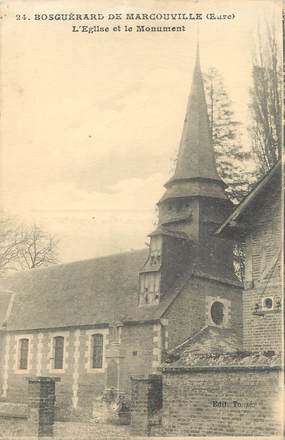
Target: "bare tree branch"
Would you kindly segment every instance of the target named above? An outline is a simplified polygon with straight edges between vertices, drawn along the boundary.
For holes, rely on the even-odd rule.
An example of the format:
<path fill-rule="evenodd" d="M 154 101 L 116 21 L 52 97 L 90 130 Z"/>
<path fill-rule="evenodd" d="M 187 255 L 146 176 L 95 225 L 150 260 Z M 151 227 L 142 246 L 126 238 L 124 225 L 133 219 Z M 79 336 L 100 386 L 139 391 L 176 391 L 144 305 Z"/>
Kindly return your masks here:
<path fill-rule="evenodd" d="M 9 271 L 33 269 L 39 267 L 44 267 L 58 262 L 58 247 L 59 241 L 53 236 L 36 225 L 28 226 L 21 224 L 20 225 L 10 217 L 2 215 L 0 219 L 0 276 Z"/>

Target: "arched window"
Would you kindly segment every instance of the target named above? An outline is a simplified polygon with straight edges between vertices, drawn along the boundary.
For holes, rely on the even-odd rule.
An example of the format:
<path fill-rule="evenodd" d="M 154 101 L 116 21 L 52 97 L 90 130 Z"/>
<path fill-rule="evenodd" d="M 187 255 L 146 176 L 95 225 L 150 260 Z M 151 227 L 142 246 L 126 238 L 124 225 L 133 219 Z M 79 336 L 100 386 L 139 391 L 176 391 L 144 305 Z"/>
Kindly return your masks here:
<path fill-rule="evenodd" d="M 216 325 L 218 325 L 222 324 L 224 317 L 224 306 L 221 302 L 217 301 L 213 303 L 211 307 L 211 317 L 213 321 Z"/>
<path fill-rule="evenodd" d="M 62 336 L 57 336 L 55 337 L 54 338 L 54 369 L 63 369 L 64 355 L 64 337 Z"/>
<path fill-rule="evenodd" d="M 19 369 L 25 370 L 28 369 L 28 363 L 29 345 L 29 339 L 27 338 L 23 338 L 19 340 Z"/>
<path fill-rule="evenodd" d="M 92 336 L 92 353 L 91 364 L 92 368 L 102 368 L 103 364 L 103 335 L 101 334 L 95 334 L 93 335 Z"/>

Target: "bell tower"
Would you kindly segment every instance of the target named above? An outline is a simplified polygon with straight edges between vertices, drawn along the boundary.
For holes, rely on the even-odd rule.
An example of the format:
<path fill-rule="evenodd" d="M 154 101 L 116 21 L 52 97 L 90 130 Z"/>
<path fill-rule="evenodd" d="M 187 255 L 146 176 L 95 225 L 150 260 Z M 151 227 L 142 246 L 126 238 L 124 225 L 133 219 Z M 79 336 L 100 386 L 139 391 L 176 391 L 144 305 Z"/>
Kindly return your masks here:
<path fill-rule="evenodd" d="M 228 200 L 224 191 L 224 184 L 217 172 L 214 151 L 212 144 L 210 133 L 208 115 L 199 55 L 199 46 L 197 46 L 196 59 L 190 95 L 188 101 L 184 123 L 178 154 L 175 172 L 172 178 L 165 184 L 166 192 L 158 203 L 159 209 L 159 224 L 181 223 L 181 219 L 188 224 L 181 227 L 188 232 L 193 239 L 199 240 L 200 234 L 199 221 L 202 213 L 198 210 L 201 206 L 201 200 L 205 199 L 209 204 L 211 200 L 216 200 L 221 206 L 230 208 L 231 204 Z M 191 222 L 189 216 L 192 216 Z"/>
<path fill-rule="evenodd" d="M 155 295 L 156 301 L 185 270 L 190 264 L 197 271 L 206 275 L 214 274 L 221 278 L 234 279 L 232 247 L 229 243 L 214 234 L 218 227 L 231 212 L 232 206 L 224 191 L 225 185 L 218 174 L 216 166 L 214 151 L 211 138 L 203 80 L 200 64 L 199 47 L 197 45 L 196 58 L 190 95 L 188 101 L 184 123 L 174 175 L 165 185 L 166 191 L 158 203 L 159 213 L 159 222 L 157 230 L 150 235 L 150 253 L 146 264 L 140 273 L 140 296 L 145 288 L 145 282 L 155 276 L 157 293 Z M 153 239 L 158 240 L 159 236 L 159 262 L 150 273 L 149 269 L 153 260 L 154 248 Z M 169 270 L 177 273 L 170 276 Z"/>

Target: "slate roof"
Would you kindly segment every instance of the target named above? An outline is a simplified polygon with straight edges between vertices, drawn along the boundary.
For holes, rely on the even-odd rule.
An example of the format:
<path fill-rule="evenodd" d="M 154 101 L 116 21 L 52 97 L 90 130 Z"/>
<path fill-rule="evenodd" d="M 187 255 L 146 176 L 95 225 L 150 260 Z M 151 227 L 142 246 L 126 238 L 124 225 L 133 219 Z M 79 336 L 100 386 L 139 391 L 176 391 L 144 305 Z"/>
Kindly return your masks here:
<path fill-rule="evenodd" d="M 245 368 L 268 368 L 281 366 L 281 355 L 273 351 L 261 352 L 246 352 L 240 351 L 239 341 L 234 331 L 230 329 L 224 329 L 212 326 L 207 326 L 185 341 L 169 353 L 162 366 L 162 371 L 176 371 L 204 369 Z"/>
<path fill-rule="evenodd" d="M 146 260 L 148 253 L 147 249 L 66 264 L 57 265 L 44 269 L 35 269 L 19 273 L 0 280 L 0 292 L 7 288 L 16 294 L 7 327 L 8 330 L 26 330 L 100 324 L 106 324 L 116 321 L 130 322 L 139 321 L 150 321 L 159 319 L 178 293 L 180 287 L 174 286 L 172 290 L 162 298 L 159 305 L 148 305 L 138 307 L 138 274 Z M 183 282 L 182 276 L 179 284 Z"/>
<path fill-rule="evenodd" d="M 12 294 L 10 292 L 4 291 L 2 292 L 0 292 L 0 329 L 1 327 L 5 321 L 7 314 L 11 298 Z"/>
<path fill-rule="evenodd" d="M 244 222 L 245 217 L 246 217 L 249 210 L 254 208 L 256 205 L 261 206 L 264 200 L 264 191 L 267 191 L 271 184 L 275 189 L 281 188 L 281 160 L 279 160 L 263 177 L 252 189 L 237 206 L 234 210 L 230 215 L 219 228 L 216 232 L 216 234 L 225 235 L 229 233 L 234 233 L 236 228 L 243 228 L 245 231 L 246 229 L 247 222 Z"/>
<path fill-rule="evenodd" d="M 220 181 L 220 178 L 217 172 L 215 161 L 214 152 L 211 141 L 207 108 L 199 55 L 199 47 L 197 47 L 196 59 L 191 90 L 180 144 L 175 173 L 173 179 L 184 179 L 198 177 L 209 178 Z"/>
<path fill-rule="evenodd" d="M 181 139 L 178 152 L 176 167 L 174 175 L 165 185 L 167 189 L 159 203 L 170 198 L 196 196 L 214 197 L 215 198 L 226 200 L 227 198 L 224 192 L 224 185 L 217 171 L 213 146 L 211 140 L 209 122 L 203 80 L 200 64 L 199 51 L 199 47 L 197 47 L 196 59 L 193 76 L 190 94 L 188 101 Z"/>

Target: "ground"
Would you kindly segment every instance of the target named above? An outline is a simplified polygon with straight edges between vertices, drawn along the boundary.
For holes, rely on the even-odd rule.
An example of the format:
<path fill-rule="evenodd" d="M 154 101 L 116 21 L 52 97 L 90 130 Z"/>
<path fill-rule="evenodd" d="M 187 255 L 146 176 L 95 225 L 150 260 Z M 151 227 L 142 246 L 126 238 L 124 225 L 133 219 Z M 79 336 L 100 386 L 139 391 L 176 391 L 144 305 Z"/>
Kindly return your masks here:
<path fill-rule="evenodd" d="M 129 431 L 129 427 L 98 423 L 60 422 L 55 422 L 54 435 L 53 440 L 98 440 L 121 439 L 125 439 L 130 440 Z M 0 427 L 0 440 L 6 440 L 15 439 L 17 440 L 32 439 L 25 436 L 25 424 L 22 420 L 14 421 L 7 421 L 1 420 Z"/>

